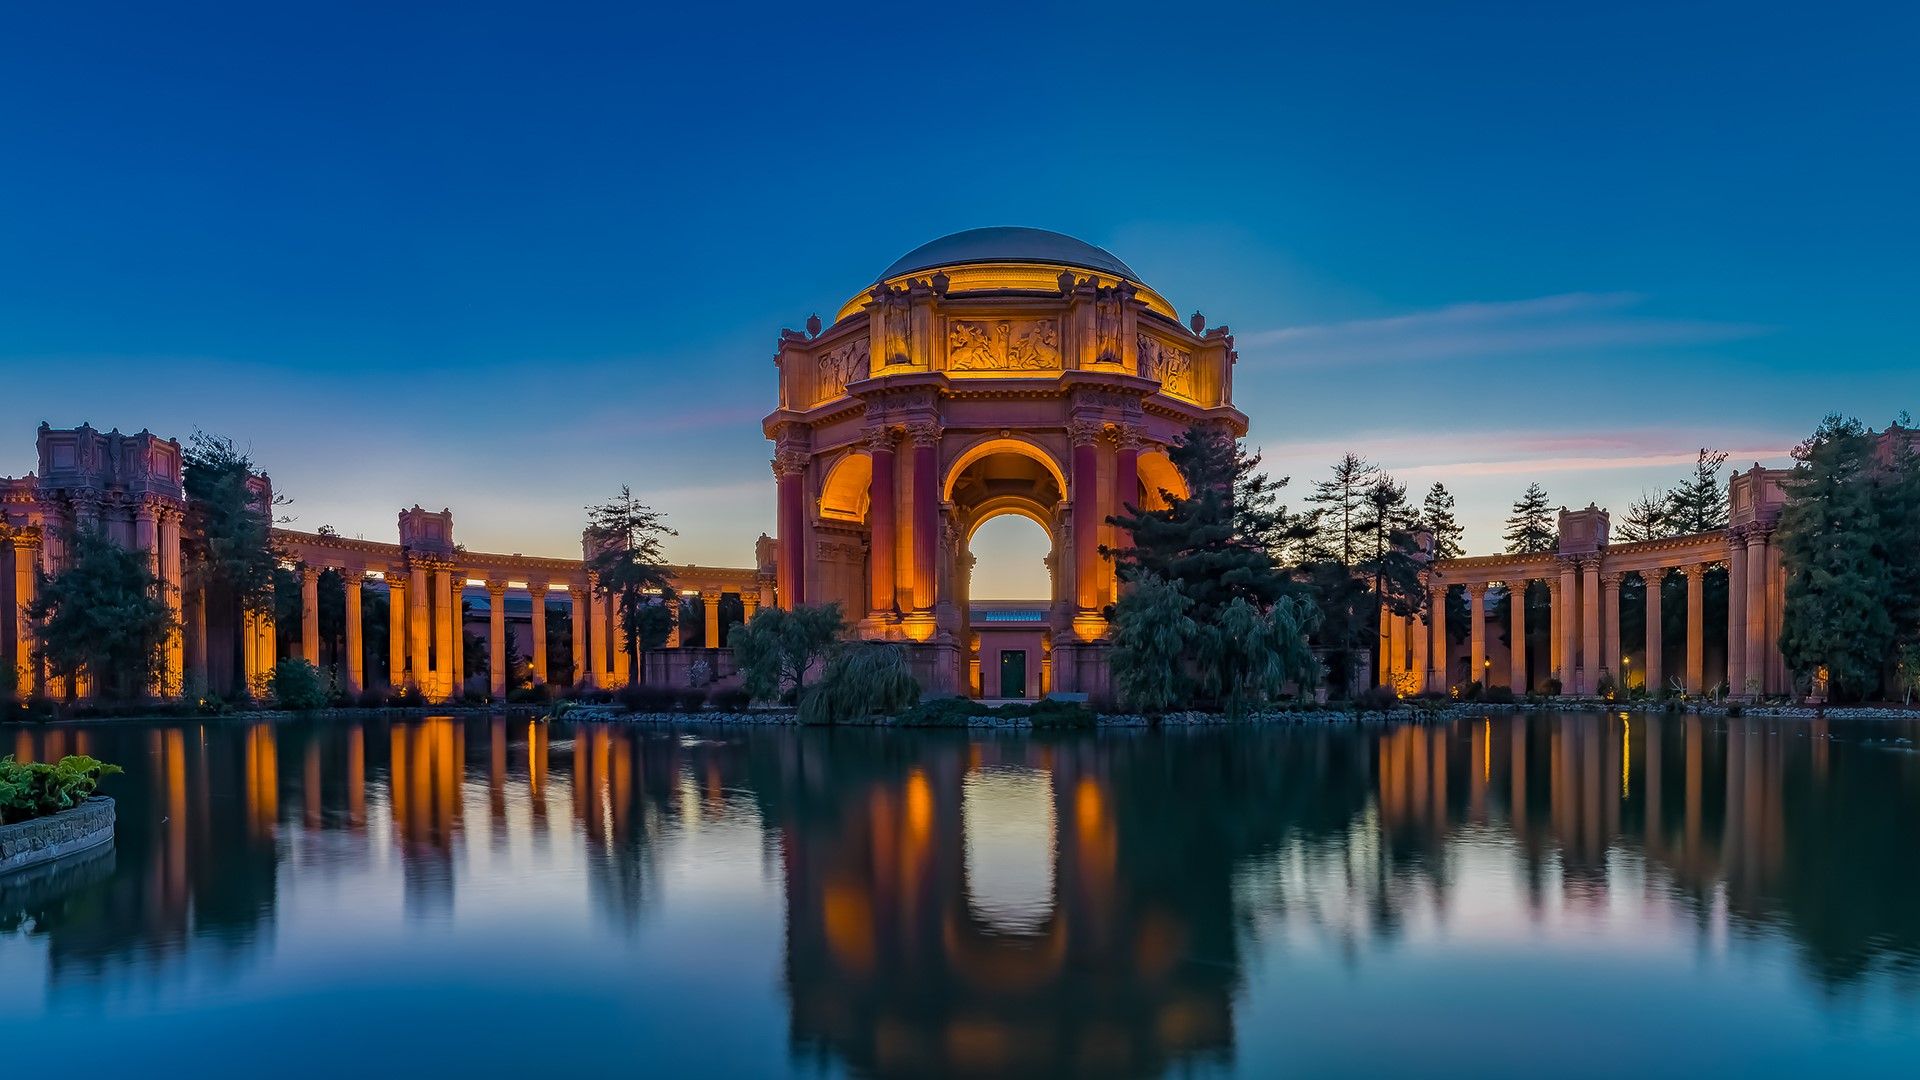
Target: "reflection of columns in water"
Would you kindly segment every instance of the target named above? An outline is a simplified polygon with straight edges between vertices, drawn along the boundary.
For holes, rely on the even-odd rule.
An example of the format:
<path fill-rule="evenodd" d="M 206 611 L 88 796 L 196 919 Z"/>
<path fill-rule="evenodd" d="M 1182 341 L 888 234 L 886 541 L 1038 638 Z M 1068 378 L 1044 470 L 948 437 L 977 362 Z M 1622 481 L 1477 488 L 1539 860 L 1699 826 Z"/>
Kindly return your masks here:
<path fill-rule="evenodd" d="M 363 829 L 366 824 L 365 791 L 365 732 L 362 724 L 355 722 L 349 727 L 346 737 L 346 785 L 349 827 L 355 830 Z"/>
<path fill-rule="evenodd" d="M 496 716 L 489 720 L 488 794 L 489 822 L 495 847 L 504 845 L 506 838 L 506 794 L 507 742 L 506 719 Z"/>
<path fill-rule="evenodd" d="M 1651 716 L 1643 722 L 1643 738 L 1644 754 L 1643 785 L 1646 793 L 1645 812 L 1645 836 L 1649 850 L 1657 853 L 1663 850 L 1665 845 L 1664 827 L 1661 820 L 1663 811 L 1662 794 L 1663 734 L 1661 720 Z"/>
<path fill-rule="evenodd" d="M 302 791 L 304 810 L 304 823 L 307 829 L 317 831 L 322 827 L 324 816 L 322 801 L 322 781 L 319 739 L 317 734 L 309 737 L 303 750 Z"/>
<path fill-rule="evenodd" d="M 1703 737 L 1700 717 L 1690 716 L 1684 720 L 1685 734 L 1685 795 L 1683 852 L 1689 860 L 1696 858 L 1700 851 L 1703 771 Z"/>
<path fill-rule="evenodd" d="M 274 728 L 270 723 L 260 723 L 249 727 L 246 737 L 246 757 L 245 786 L 249 833 L 270 840 L 274 837 L 277 820 L 277 755 Z"/>
<path fill-rule="evenodd" d="M 1509 768 L 1511 773 L 1510 817 L 1514 833 L 1518 836 L 1523 836 L 1527 829 L 1527 721 L 1520 716 L 1510 720 L 1511 727 Z"/>
<path fill-rule="evenodd" d="M 529 801 L 536 836 L 545 833 L 548 816 L 547 797 L 548 747 L 549 730 L 547 725 L 537 720 L 529 720 L 527 734 Z"/>

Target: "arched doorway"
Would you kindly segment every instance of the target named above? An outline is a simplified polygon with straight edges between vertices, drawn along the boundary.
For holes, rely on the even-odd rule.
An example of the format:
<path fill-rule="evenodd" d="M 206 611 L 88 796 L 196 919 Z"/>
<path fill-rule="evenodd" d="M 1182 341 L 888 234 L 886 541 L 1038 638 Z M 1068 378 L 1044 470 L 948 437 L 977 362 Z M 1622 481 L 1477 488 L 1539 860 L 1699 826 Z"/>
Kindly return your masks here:
<path fill-rule="evenodd" d="M 952 551 L 966 693 L 979 698 L 1035 698 L 1050 691 L 1051 619 L 1060 600 L 1058 583 L 1059 523 L 1066 504 L 1057 467 L 1039 449 L 1021 442 L 960 457 L 947 485 L 956 550 Z M 991 559 L 982 574 L 981 552 Z M 984 596 L 975 591 L 985 584 Z"/>

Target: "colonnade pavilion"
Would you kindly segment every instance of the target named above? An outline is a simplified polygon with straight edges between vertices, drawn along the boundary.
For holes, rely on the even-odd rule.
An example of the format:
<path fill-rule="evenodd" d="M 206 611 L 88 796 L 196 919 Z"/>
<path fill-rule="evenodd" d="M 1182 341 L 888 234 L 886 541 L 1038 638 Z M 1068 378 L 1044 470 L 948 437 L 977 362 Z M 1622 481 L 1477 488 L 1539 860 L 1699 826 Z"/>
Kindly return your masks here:
<path fill-rule="evenodd" d="M 679 683 L 697 658 L 723 676 L 732 670 L 720 612 L 838 601 L 864 638 L 903 642 L 928 695 L 1027 696 L 1107 690 L 1108 610 L 1120 585 L 1101 548 L 1127 544 L 1107 517 L 1185 491 L 1167 449 L 1196 424 L 1244 437 L 1248 420 L 1233 404 L 1234 336 L 1195 313 L 1187 320 L 1114 254 L 1061 234 L 1019 227 L 953 233 L 906 254 L 824 320 L 782 331 L 777 342 L 778 406 L 762 424 L 773 446 L 778 540 L 760 537 L 750 568 L 671 567 L 675 587 L 698 600 L 705 618 L 698 646 L 676 638 L 644 660 L 643 680 Z M 530 596 L 525 637 L 535 678 L 608 687 L 628 671 L 609 608 L 581 558 L 471 552 L 453 542 L 451 511 L 401 510 L 396 543 L 276 529 L 283 556 L 300 573 L 302 627 L 282 634 L 263 616 L 223 626 L 219 606 L 181 577 L 182 449 L 173 439 L 41 425 L 38 473 L 0 481 L 7 628 L 0 642 L 21 686 L 43 687 L 28 612 L 39 572 L 59 569 L 65 532 L 97 524 L 120 542 L 150 553 L 185 630 L 167 651 L 166 685 L 255 686 L 285 650 L 320 661 L 320 581 L 373 582 L 391 598 L 386 679 L 440 701 L 471 687 L 458 644 L 468 631 L 488 642 L 492 692 L 504 690 L 510 597 Z M 1785 693 L 1789 679 L 1777 645 L 1785 576 L 1769 536 L 1781 508 L 1780 472 L 1755 468 L 1731 478 L 1732 522 L 1726 530 L 1648 543 L 1610 544 L 1605 510 L 1563 511 L 1557 551 L 1444 560 L 1428 567 L 1435 612 L 1457 587 L 1470 605 L 1468 641 L 1452 642 L 1441 618 L 1382 618 L 1380 681 L 1407 691 L 1444 691 L 1473 678 L 1524 690 L 1557 676 L 1568 693 L 1593 693 L 1602 683 L 1730 687 L 1735 694 Z M 1033 520 L 1047 533 L 1050 595 L 1013 604 L 971 601 L 972 541 L 982 524 L 1006 514 Z M 1685 635 L 1661 635 L 1663 587 L 1643 590 L 1653 649 L 1622 634 L 1622 582 L 1662 582 L 1675 573 L 1684 579 Z M 1509 603 L 1511 624 L 1489 630 L 1489 600 L 1528 587 L 1547 591 L 1551 614 L 1544 657 L 1527 648 L 1526 603 Z M 346 639 L 338 677 L 350 693 L 370 684 L 360 588 L 345 588 Z M 564 595 L 574 648 L 571 671 L 549 670 L 544 623 L 551 594 Z M 1707 574 L 1729 575 L 1725 628 L 1705 626 Z M 461 598 L 488 612 L 484 625 L 463 626 Z M 255 494 L 270 507 L 271 484 L 261 476 Z"/>

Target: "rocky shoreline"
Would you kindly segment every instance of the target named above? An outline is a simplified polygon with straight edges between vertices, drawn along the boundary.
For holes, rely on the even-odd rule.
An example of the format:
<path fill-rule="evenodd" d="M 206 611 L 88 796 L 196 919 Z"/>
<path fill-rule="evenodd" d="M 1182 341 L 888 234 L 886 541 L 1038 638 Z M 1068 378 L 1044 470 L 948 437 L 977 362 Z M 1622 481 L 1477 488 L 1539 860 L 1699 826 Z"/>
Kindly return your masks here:
<path fill-rule="evenodd" d="M 1638 715 L 1680 715 L 1797 720 L 1920 720 L 1920 710 L 1885 706 L 1834 707 L 1821 710 L 1806 705 L 1690 704 L 1673 714 L 1660 702 L 1557 698 L 1543 701 L 1508 703 L 1466 702 L 1414 702 L 1384 710 L 1354 710 L 1326 707 L 1263 710 L 1234 720 L 1220 713 L 1193 711 L 1164 714 L 1157 723 L 1163 727 L 1196 727 L 1333 723 L 1359 724 L 1430 723 L 1479 718 L 1494 714 L 1536 712 L 1617 712 Z M 338 708 L 302 712 L 256 709 L 210 717 L 180 717 L 205 721 L 257 722 L 296 719 L 341 720 L 370 719 L 407 720 L 441 716 L 478 717 L 501 715 L 528 719 L 551 718 L 663 726 L 799 726 L 792 708 L 688 712 L 629 712 L 615 704 L 562 702 L 555 705 L 483 705 Z M 968 727 L 1018 729 L 1034 727 L 1029 717 L 990 713 L 966 718 L 966 724 L 936 725 L 898 723 L 891 717 L 878 717 L 852 726 L 906 730 Z M 1094 728 L 1148 728 L 1155 722 L 1140 714 L 1104 713 L 1094 716 Z"/>

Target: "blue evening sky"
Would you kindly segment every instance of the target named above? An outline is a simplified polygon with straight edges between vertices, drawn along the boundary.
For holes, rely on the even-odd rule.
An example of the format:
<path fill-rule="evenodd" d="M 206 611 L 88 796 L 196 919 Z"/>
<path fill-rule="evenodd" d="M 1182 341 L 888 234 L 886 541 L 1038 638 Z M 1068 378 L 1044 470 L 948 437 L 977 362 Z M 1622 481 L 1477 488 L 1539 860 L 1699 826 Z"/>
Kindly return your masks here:
<path fill-rule="evenodd" d="M 772 484 L 758 421 L 772 403 L 777 330 L 832 311 L 900 253 L 940 233 L 993 223 L 1051 227 L 1111 248 L 1179 307 L 1231 325 L 1241 342 L 1236 394 L 1270 463 L 1302 488 L 1349 448 L 1402 473 L 1417 494 L 1437 478 L 1457 491 L 1473 552 L 1494 550 L 1507 504 L 1534 478 L 1560 503 L 1614 507 L 1681 474 L 1699 445 L 1775 462 L 1830 409 L 1880 424 L 1919 402 L 1916 9 L 1910 5 L 1246 5 L 699 5 L 63 4 L 8 5 L 0 31 L 0 474 L 31 470 L 36 423 L 226 433 L 248 447 L 293 502 L 296 524 L 390 540 L 400 505 L 452 506 L 460 540 L 477 549 L 575 552 L 583 507 L 629 482 L 678 524 L 677 560 L 745 565 L 772 518 Z M 983 540 L 981 596 L 1036 591 L 1038 541 L 1017 522 Z"/>

